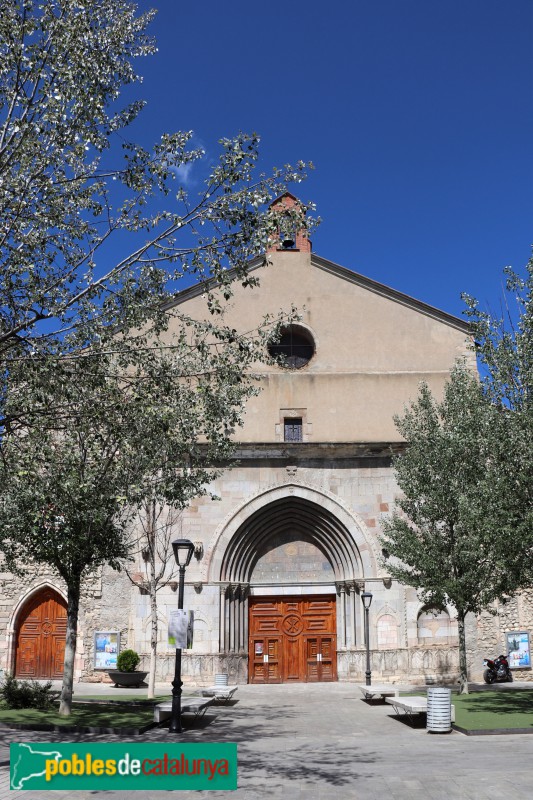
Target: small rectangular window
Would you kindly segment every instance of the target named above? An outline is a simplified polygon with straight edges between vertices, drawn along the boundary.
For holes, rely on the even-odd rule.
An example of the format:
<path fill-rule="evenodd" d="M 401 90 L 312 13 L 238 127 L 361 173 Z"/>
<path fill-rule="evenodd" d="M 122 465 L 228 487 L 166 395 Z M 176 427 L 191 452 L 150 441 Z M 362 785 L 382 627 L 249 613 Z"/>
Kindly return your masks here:
<path fill-rule="evenodd" d="M 302 418 L 284 418 L 284 442 L 303 442 L 303 433 Z"/>

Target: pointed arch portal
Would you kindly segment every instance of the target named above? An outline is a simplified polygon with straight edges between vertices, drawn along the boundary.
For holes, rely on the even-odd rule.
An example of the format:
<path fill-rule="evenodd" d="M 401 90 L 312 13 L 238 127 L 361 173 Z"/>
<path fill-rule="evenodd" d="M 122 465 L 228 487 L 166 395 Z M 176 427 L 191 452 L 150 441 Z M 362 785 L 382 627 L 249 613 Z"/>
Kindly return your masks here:
<path fill-rule="evenodd" d="M 332 511 L 332 502 L 315 502 L 304 489 L 298 493 L 290 490 L 272 499 L 250 505 L 250 513 L 237 525 L 229 523 L 231 534 L 223 533 L 218 542 L 226 546 L 214 554 L 212 564 L 217 563 L 217 571 L 211 576 L 220 583 L 220 652 L 228 655 L 235 654 L 248 655 L 248 680 L 255 683 L 275 682 L 337 680 L 337 650 L 356 646 L 361 640 L 358 593 L 370 559 L 368 546 L 359 528 L 350 530 L 340 516 Z"/>
<path fill-rule="evenodd" d="M 15 676 L 26 679 L 61 679 L 63 675 L 63 668 L 67 621 L 67 604 L 60 594 L 50 587 L 44 586 L 30 596 L 21 607 L 16 619 L 15 636 Z"/>
<path fill-rule="evenodd" d="M 227 547 L 221 566 L 220 580 L 232 583 L 248 583 L 252 581 L 254 569 L 259 559 L 268 549 L 271 543 L 296 537 L 314 544 L 318 550 L 324 554 L 331 566 L 335 581 L 349 580 L 361 575 L 361 559 L 354 541 L 344 526 L 329 510 L 305 498 L 296 496 L 287 496 L 273 501 L 255 512 L 241 526 Z"/>

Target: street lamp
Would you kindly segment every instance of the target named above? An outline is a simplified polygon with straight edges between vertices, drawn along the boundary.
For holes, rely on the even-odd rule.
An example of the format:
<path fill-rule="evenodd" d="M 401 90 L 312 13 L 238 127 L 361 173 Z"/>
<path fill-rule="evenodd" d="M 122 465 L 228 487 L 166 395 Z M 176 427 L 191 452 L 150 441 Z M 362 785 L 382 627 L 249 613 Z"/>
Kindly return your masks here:
<path fill-rule="evenodd" d="M 369 633 L 369 610 L 373 596 L 371 592 L 364 591 L 361 595 L 361 599 L 364 607 L 365 615 L 365 630 L 366 652 L 366 670 L 365 674 L 366 678 L 366 685 L 371 686 L 370 650 Z"/>
<path fill-rule="evenodd" d="M 175 733 L 179 733 L 182 731 L 181 722 L 181 701 L 182 687 L 183 683 L 181 679 L 181 648 L 176 648 L 174 681 L 172 683 L 172 710 L 169 731 Z M 178 609 L 183 609 L 185 569 L 190 563 L 194 550 L 194 545 L 190 540 L 184 539 L 177 539 L 172 542 L 172 546 L 176 562 L 179 568 L 179 580 Z"/>

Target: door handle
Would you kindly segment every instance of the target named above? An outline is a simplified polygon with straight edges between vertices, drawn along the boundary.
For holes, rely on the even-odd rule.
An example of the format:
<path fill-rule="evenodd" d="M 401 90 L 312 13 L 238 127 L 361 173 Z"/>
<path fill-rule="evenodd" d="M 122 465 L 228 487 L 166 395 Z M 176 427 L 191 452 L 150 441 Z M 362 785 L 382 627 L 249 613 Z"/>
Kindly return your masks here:
<path fill-rule="evenodd" d="M 263 658 L 263 662 L 266 663 L 268 663 L 269 659 L 269 656 L 266 654 L 264 654 Z"/>

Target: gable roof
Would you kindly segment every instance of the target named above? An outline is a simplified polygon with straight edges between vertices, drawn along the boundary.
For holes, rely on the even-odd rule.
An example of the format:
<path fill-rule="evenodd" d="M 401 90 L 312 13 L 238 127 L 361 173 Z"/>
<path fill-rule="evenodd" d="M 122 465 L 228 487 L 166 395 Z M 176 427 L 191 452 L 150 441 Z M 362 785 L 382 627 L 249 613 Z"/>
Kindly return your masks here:
<path fill-rule="evenodd" d="M 467 334 L 471 333 L 470 324 L 466 321 L 388 286 L 345 267 L 339 265 L 312 252 L 310 258 L 312 266 L 374 293 L 419 312 Z M 209 281 L 204 281 L 176 293 L 173 298 L 163 305 L 163 309 L 168 310 L 204 293 L 207 288 L 216 288 L 216 284 Z M 252 259 L 248 264 L 248 271 L 252 272 L 264 266 L 266 257 L 262 256 Z M 229 270 L 228 275 L 235 274 L 235 270 Z"/>

